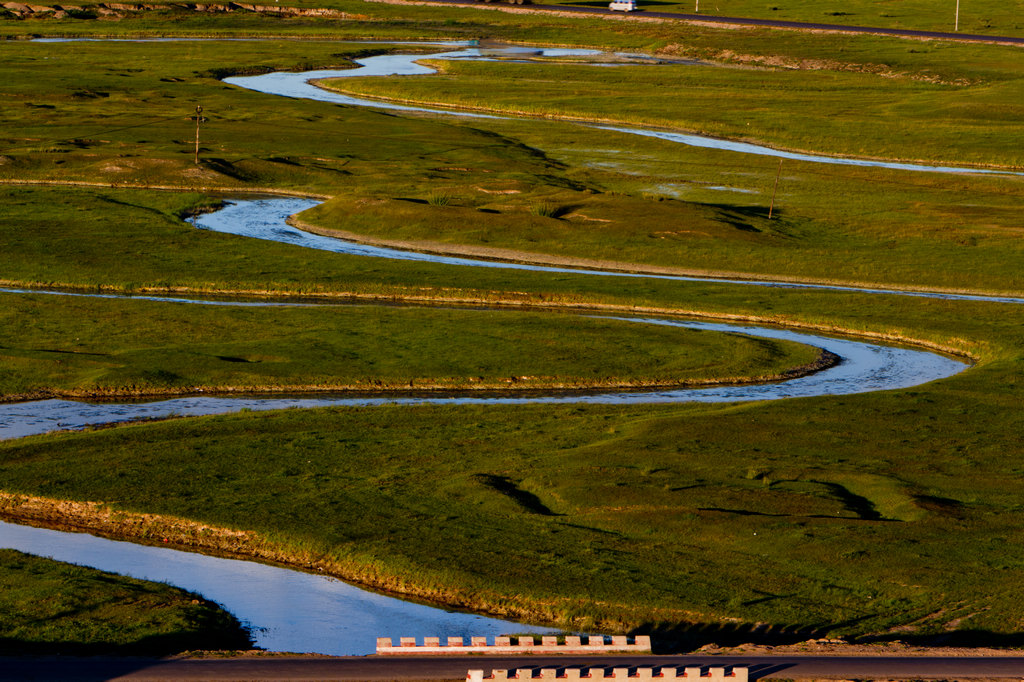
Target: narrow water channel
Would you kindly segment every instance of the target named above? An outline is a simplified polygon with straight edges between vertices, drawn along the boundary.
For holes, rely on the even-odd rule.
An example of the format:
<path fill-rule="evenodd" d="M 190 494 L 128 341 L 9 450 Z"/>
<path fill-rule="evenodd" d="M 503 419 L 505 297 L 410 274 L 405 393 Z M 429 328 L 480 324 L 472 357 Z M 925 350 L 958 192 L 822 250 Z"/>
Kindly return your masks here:
<path fill-rule="evenodd" d="M 426 55 L 388 54 L 353 60 L 359 64 L 359 68 L 340 70 L 317 70 L 297 73 L 277 72 L 253 76 L 226 77 L 223 82 L 267 94 L 396 111 L 420 112 L 478 118 L 513 118 L 509 115 L 491 115 L 459 110 L 455 108 L 419 107 L 350 96 L 318 88 L 310 81 L 355 77 L 373 77 L 423 75 L 433 74 L 436 70 L 418 63 L 424 60 L 489 60 L 499 56 L 514 56 L 525 49 L 540 57 L 591 56 L 601 53 L 594 50 L 567 50 L 543 48 L 517 48 L 482 50 L 477 47 Z M 824 164 L 870 167 L 919 172 L 989 174 L 1022 176 L 1020 172 L 963 167 L 890 162 L 783 151 L 764 146 L 697 135 L 647 129 L 634 126 L 615 126 L 580 124 L 601 129 L 656 138 L 690 146 Z"/>
<path fill-rule="evenodd" d="M 219 211 L 201 216 L 194 221 L 195 226 L 202 229 L 273 241 L 337 253 L 403 260 L 410 260 L 450 265 L 625 278 L 645 278 L 687 282 L 713 282 L 777 288 L 841 291 L 929 298 L 947 300 L 964 300 L 1024 304 L 1024 298 L 1003 297 L 879 288 L 858 288 L 830 285 L 762 280 L 732 279 L 689 276 L 645 274 L 600 270 L 577 269 L 493 260 L 484 260 L 407 251 L 364 244 L 313 234 L 287 224 L 285 220 L 288 216 L 312 208 L 321 202 L 311 199 L 289 198 L 285 199 L 244 200 L 231 201 Z"/>
<path fill-rule="evenodd" d="M 428 636 L 478 636 L 551 631 L 546 629 L 422 605 L 364 590 L 332 578 L 253 562 L 217 558 L 189 552 L 109 540 L 82 533 L 69 533 L 0 522 L 0 546 L 133 577 L 177 585 L 222 605 L 250 629 L 257 646 L 268 650 L 333 655 L 365 655 L 375 652 L 375 637 Z"/>
<path fill-rule="evenodd" d="M 113 403 L 109 402 L 93 403 L 58 399 L 20 403 L 0 404 L 0 440 L 103 424 L 172 417 L 229 413 L 244 410 L 264 410 L 337 406 L 374 406 L 386 404 L 482 404 L 493 405 L 544 404 L 663 404 L 689 402 L 716 403 L 841 395 L 905 388 L 948 377 L 963 371 L 968 366 L 960 361 L 930 352 L 835 338 L 784 329 L 716 323 L 648 318 L 620 318 L 643 324 L 656 324 L 798 342 L 824 349 L 843 359 L 835 366 L 810 375 L 776 383 L 687 389 L 587 394 L 455 396 L 437 395 L 392 395 L 379 397 L 327 396 L 303 397 L 239 397 L 193 396 L 147 402 Z"/>

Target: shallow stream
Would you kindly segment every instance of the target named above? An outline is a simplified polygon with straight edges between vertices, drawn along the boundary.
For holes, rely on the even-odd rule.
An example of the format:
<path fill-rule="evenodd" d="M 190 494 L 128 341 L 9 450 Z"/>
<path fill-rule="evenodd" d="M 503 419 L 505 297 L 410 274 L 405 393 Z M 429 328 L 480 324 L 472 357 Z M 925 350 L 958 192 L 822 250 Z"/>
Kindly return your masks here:
<path fill-rule="evenodd" d="M 356 77 L 408 76 L 434 74 L 435 70 L 417 62 L 425 60 L 487 60 L 521 54 L 524 50 L 537 57 L 592 56 L 602 54 L 595 50 L 572 50 L 541 48 L 522 48 L 492 49 L 469 48 L 426 55 L 388 54 L 353 60 L 361 66 L 353 69 L 298 72 L 277 72 L 253 76 L 225 77 L 224 82 L 251 90 L 279 96 L 398 111 L 421 112 L 479 118 L 512 118 L 505 115 L 491 115 L 465 111 L 394 104 L 390 102 L 354 97 L 316 87 L 311 81 Z M 824 164 L 860 166 L 922 172 L 1023 175 L 1019 172 L 963 167 L 889 162 L 784 151 L 765 146 L 698 135 L 648 129 L 632 126 L 613 126 L 580 124 L 611 131 L 653 137 L 690 146 Z"/>
<path fill-rule="evenodd" d="M 167 549 L 106 540 L 82 534 L 65 533 L 0 523 L 0 545 L 142 578 L 161 580 L 198 592 L 218 602 L 251 626 L 258 645 L 267 649 L 340 655 L 371 653 L 375 636 L 464 636 L 531 631 L 535 628 L 419 605 L 361 590 L 333 579 L 249 562 L 220 559 Z M 158 401 L 115 404 L 56 400 L 0 405 L 0 438 L 11 438 L 100 424 L 152 418 L 329 405 L 480 403 L 499 405 L 531 403 L 577 403 L 600 404 L 746 401 L 843 394 L 904 388 L 954 375 L 967 367 L 964 363 L 932 353 L 779 329 L 662 319 L 630 318 L 639 324 L 670 325 L 802 342 L 825 349 L 843 358 L 839 365 L 809 376 L 774 384 L 644 392 L 615 392 L 593 395 L 505 396 L 425 396 L 272 398 L 197 396 Z M 646 277 L 650 275 L 580 270 L 448 257 L 383 249 L 313 235 L 288 226 L 283 219 L 316 203 L 302 198 L 231 202 L 224 210 L 197 219 L 196 227 L 348 254 L 420 260 L 459 266 L 505 268 L 597 276 Z M 347 97 L 310 86 L 309 79 L 355 76 L 432 73 L 416 59 L 489 58 L 477 48 L 431 55 L 389 55 L 362 60 L 359 70 L 275 74 L 227 79 L 229 83 L 273 94 L 395 110 L 433 111 Z M 971 169 L 868 162 L 788 153 L 752 145 L 631 128 L 615 128 L 623 132 L 661 137 L 686 144 L 827 163 L 848 163 L 920 171 L 955 172 L 991 172 Z M 905 291 L 857 290 L 871 293 L 1024 303 L 1024 299 L 932 294 Z M 220 305 L 283 305 L 272 303 L 199 301 L 166 297 L 139 297 L 167 302 Z M 812 288 L 808 285 L 772 282 L 735 281 L 747 285 Z M 566 56 L 577 52 L 543 50 L 545 56 Z M 695 280 L 700 278 L 657 276 L 662 279 Z M 47 292 L 56 295 L 87 295 Z"/>

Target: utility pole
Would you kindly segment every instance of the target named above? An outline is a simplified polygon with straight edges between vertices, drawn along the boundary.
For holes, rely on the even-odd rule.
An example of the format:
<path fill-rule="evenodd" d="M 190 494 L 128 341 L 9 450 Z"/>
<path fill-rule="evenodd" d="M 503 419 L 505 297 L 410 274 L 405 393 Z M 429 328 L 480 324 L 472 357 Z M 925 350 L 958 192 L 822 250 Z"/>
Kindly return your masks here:
<path fill-rule="evenodd" d="M 195 165 L 199 165 L 199 149 L 200 139 L 199 137 L 200 123 L 205 120 L 201 115 L 203 110 L 202 105 L 196 105 L 196 114 L 195 118 L 196 124 L 195 149 L 195 156 L 194 161 Z"/>
<path fill-rule="evenodd" d="M 775 182 L 769 210 L 768 219 L 771 220 L 772 218 L 774 205 L 778 186 L 782 168 L 782 160 L 780 157 L 779 165 Z"/>
<path fill-rule="evenodd" d="M 699 0 L 695 0 L 695 8 L 694 12 L 697 13 L 699 13 Z"/>
<path fill-rule="evenodd" d="M 960 0 L 956 0 L 955 24 L 954 31 L 958 33 L 959 13 Z"/>

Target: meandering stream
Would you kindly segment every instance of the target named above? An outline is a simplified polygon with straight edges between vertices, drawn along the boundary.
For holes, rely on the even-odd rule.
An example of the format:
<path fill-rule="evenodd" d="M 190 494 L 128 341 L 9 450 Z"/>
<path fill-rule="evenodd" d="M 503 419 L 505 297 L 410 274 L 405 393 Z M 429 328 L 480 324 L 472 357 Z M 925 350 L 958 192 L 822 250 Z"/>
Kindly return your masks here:
<path fill-rule="evenodd" d="M 114 542 L 80 534 L 65 533 L 0 523 L 0 545 L 143 578 L 168 581 L 217 601 L 251 625 L 258 645 L 269 649 L 334 654 L 370 654 L 374 637 L 411 635 L 464 636 L 537 630 L 525 626 L 418 605 L 364 591 L 328 578 L 247 562 L 219 559 L 161 548 Z M 299 398 L 236 398 L 197 396 L 158 401 L 117 404 L 54 400 L 0 405 L 0 438 L 12 438 L 97 424 L 179 415 L 184 416 L 289 407 L 431 403 L 483 403 L 499 405 L 541 402 L 602 404 L 745 401 L 842 394 L 905 388 L 962 372 L 966 364 L 938 354 L 781 329 L 664 319 L 628 318 L 639 324 L 668 325 L 804 342 L 827 350 L 843 358 L 839 365 L 812 375 L 774 384 L 644 392 L 618 392 L 589 395 L 514 396 L 323 396 Z M 302 198 L 231 202 L 224 210 L 197 219 L 196 227 L 354 255 L 422 260 L 464 267 L 495 267 L 596 276 L 651 277 L 647 275 L 537 266 L 412 253 L 350 243 L 306 233 L 286 225 L 283 218 L 315 204 Z M 347 71 L 324 71 L 227 79 L 229 83 L 279 95 L 398 110 L 431 111 L 343 96 L 313 87 L 308 79 L 432 72 L 414 61 L 429 58 L 485 58 L 478 49 L 427 55 L 391 55 L 360 60 L 363 68 Z M 974 169 L 871 162 L 800 155 L 801 160 L 940 172 L 994 172 Z M 673 141 L 755 154 L 788 155 L 772 149 L 682 135 Z M 857 289 L 868 293 L 1024 303 L 1024 299 Z M 212 305 L 283 305 L 251 302 L 199 301 L 167 297 L 144 297 L 151 300 Z M 746 285 L 841 289 L 779 282 L 731 281 Z M 663 136 L 671 134 L 632 128 L 618 130 L 635 134 Z M 662 279 L 699 280 L 693 277 L 655 276 Z M 31 292 L 70 295 L 63 292 Z"/>
<path fill-rule="evenodd" d="M 492 115 L 463 111 L 454 108 L 419 107 L 350 96 L 316 87 L 311 81 L 355 77 L 372 77 L 426 75 L 436 73 L 433 69 L 418 62 L 425 60 L 489 60 L 504 53 L 499 49 L 470 48 L 426 55 L 392 54 L 356 59 L 359 68 L 340 70 L 317 70 L 302 72 L 277 72 L 253 76 L 228 77 L 224 82 L 266 94 L 398 111 L 419 112 L 480 118 L 512 118 L 506 115 Z M 698 135 L 655 130 L 632 126 L 595 125 L 590 127 L 656 138 L 690 146 L 824 164 L 871 167 L 920 172 L 1024 175 L 1020 172 L 964 167 L 890 162 L 784 151 L 765 146 Z M 544 48 L 528 48 L 530 52 L 542 57 L 587 56 L 601 54 L 594 50 L 571 50 Z M 503 55 L 513 56 L 525 48 L 508 48 Z"/>
<path fill-rule="evenodd" d="M 372 653 L 375 636 L 467 636 L 537 629 L 487 618 L 441 610 L 367 592 L 332 579 L 249 562 L 219 559 L 157 547 L 146 547 L 81 535 L 0 523 L 0 545 L 141 578 L 167 581 L 215 600 L 252 627 L 257 645 L 272 650 L 348 655 Z M 765 400 L 903 388 L 950 376 L 966 368 L 964 363 L 932 353 L 772 328 L 649 318 L 627 318 L 640 324 L 668 325 L 797 341 L 825 349 L 843 358 L 841 364 L 812 375 L 772 384 L 644 392 L 618 392 L 590 395 L 457 397 L 453 396 L 416 396 L 275 398 L 195 396 L 156 401 L 115 404 L 54 400 L 0 405 L 0 438 L 13 438 L 92 425 L 164 417 L 316 406 L 443 403 L 523 404 L 540 402 L 606 404 Z M 354 245 L 296 230 L 283 221 L 290 213 L 313 205 L 308 200 L 276 199 L 233 202 L 221 211 L 198 219 L 196 227 L 371 257 L 414 258 L 467 266 L 552 270 L 532 266 L 453 259 Z M 184 304 L 239 305 L 283 305 L 279 303 L 212 301 L 146 296 L 147 300 Z M 51 294 L 119 298 L 111 295 L 34 292 Z M 622 276 L 592 270 L 589 276 Z"/>

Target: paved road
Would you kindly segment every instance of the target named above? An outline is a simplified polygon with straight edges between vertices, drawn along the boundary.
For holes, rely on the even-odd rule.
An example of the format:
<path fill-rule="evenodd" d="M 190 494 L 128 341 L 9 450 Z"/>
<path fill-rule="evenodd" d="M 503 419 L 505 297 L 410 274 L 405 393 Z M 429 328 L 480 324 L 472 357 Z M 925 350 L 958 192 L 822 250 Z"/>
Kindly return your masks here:
<path fill-rule="evenodd" d="M 960 33 L 954 33 L 885 28 L 821 23 L 808 23 L 789 21 L 731 17 L 697 14 L 672 13 L 643 10 L 635 13 L 614 12 L 605 7 L 573 6 L 540 3 L 529 6 L 530 10 L 569 12 L 584 14 L 614 14 L 624 16 L 635 16 L 697 21 L 735 25 L 756 26 L 779 28 L 889 35 L 908 38 L 925 38 L 954 40 L 998 44 L 1017 44 L 1024 45 L 1024 38 Z M 478 4 L 479 0 L 426 0 L 443 4 L 462 4 L 471 5 Z"/>
<path fill-rule="evenodd" d="M 708 656 L 681 655 L 677 656 L 628 656 L 554 657 L 532 656 L 506 657 L 471 656 L 457 657 L 294 657 L 249 657 L 229 659 L 191 659 L 160 661 L 150 659 L 74 658 L 26 659 L 0 657 L 0 680 L 58 679 L 71 681 L 102 680 L 371 680 L 463 680 L 468 669 L 493 669 L 581 667 L 690 666 L 729 666 L 736 665 L 748 667 L 751 679 L 783 678 L 788 679 L 859 678 L 915 679 L 930 678 L 966 680 L 973 678 L 1024 679 L 1024 657 L 926 657 Z"/>

